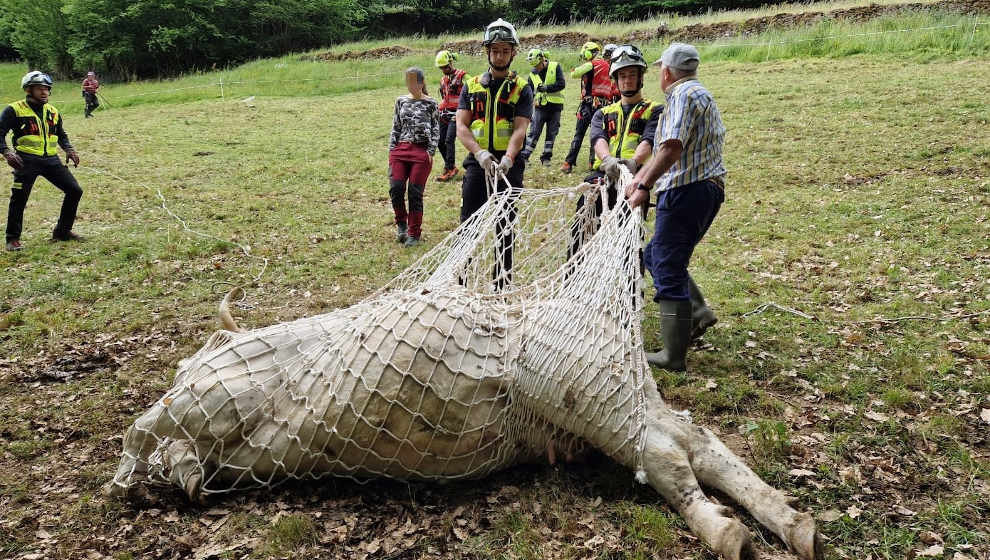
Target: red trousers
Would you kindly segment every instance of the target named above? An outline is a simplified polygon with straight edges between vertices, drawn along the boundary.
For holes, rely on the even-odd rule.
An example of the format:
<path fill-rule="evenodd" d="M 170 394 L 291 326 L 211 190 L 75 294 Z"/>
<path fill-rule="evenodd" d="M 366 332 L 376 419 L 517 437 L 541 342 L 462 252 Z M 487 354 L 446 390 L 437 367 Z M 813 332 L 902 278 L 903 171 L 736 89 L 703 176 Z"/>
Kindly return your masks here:
<path fill-rule="evenodd" d="M 409 237 L 420 238 L 423 215 L 423 201 L 425 186 L 432 168 L 432 158 L 422 146 L 406 142 L 402 142 L 389 152 L 390 182 L 390 196 L 395 216 L 396 223 L 407 223 Z M 408 212 L 406 208 L 406 194 L 408 190 Z"/>

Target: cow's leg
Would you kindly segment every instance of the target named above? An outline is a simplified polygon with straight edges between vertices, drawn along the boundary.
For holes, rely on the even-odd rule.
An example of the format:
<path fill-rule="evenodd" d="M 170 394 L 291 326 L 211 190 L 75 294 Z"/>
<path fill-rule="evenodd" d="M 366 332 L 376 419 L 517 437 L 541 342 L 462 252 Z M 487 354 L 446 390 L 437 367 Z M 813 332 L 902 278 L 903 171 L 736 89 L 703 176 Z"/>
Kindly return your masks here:
<path fill-rule="evenodd" d="M 798 512 L 789 506 L 787 496 L 764 482 L 751 469 L 708 429 L 691 425 L 682 424 L 687 435 L 687 446 L 690 450 L 691 466 L 698 479 L 704 484 L 722 491 L 746 509 L 763 525 L 775 533 L 794 552 L 804 560 L 820 560 L 824 555 L 821 537 L 817 531 L 813 517 L 807 513 Z"/>
<path fill-rule="evenodd" d="M 731 509 L 712 502 L 705 496 L 696 479 L 686 451 L 662 428 L 660 423 L 651 420 L 647 429 L 644 465 L 648 481 L 683 517 L 692 531 L 717 552 L 729 560 L 756 560 L 749 533 L 742 523 L 732 517 Z"/>

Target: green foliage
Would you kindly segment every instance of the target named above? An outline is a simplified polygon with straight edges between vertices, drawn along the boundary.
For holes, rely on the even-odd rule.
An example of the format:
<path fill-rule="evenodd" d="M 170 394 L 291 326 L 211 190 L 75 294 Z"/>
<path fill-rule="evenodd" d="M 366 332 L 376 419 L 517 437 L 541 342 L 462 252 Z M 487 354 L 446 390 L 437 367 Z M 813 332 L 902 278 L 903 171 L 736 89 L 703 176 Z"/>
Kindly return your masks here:
<path fill-rule="evenodd" d="M 22 59 L 33 69 L 40 69 L 62 73 L 70 71 L 72 67 L 72 60 L 67 47 L 68 24 L 62 9 L 64 0 L 7 0 L 5 10 L 5 24 L 0 24 L 0 30 L 8 31 L 10 46 L 17 51 Z"/>
<path fill-rule="evenodd" d="M 514 4 L 513 17 L 518 21 L 546 23 L 551 22 L 567 22 L 581 20 L 603 19 L 609 21 L 624 21 L 639 20 L 661 12 L 666 13 L 693 14 L 707 11 L 759 7 L 766 4 L 781 3 L 749 0 L 628 0 L 609 4 L 607 9 L 603 10 L 600 3 L 583 0 L 524 0 Z"/>
<path fill-rule="evenodd" d="M 266 545 L 267 551 L 274 554 L 278 554 L 295 550 L 303 546 L 315 544 L 317 540 L 316 526 L 310 517 L 304 514 L 295 514 L 282 517 L 269 529 Z"/>
<path fill-rule="evenodd" d="M 744 431 L 752 447 L 754 458 L 762 465 L 780 462 L 786 459 L 790 452 L 791 445 L 788 426 L 783 422 L 772 420 L 761 420 L 754 422 L 750 421 L 744 427 Z"/>
<path fill-rule="evenodd" d="M 258 0 L 174 0 L 166 3 L 153 0 L 7 0 L 8 7 L 0 17 L 0 59 L 19 57 L 32 67 L 47 70 L 63 77 L 92 69 L 115 78 L 158 77 L 225 66 L 245 60 L 330 45 L 361 36 L 374 37 L 479 30 L 500 15 L 520 24 L 584 20 L 639 21 L 659 12 L 688 13 L 755 6 L 762 3 L 751 0 L 718 0 L 710 3 L 697 0 L 630 0 L 602 10 L 600 3 L 583 0 L 480 0 Z"/>
<path fill-rule="evenodd" d="M 355 0 L 294 0 L 254 2 L 250 0 L 180 0 L 164 3 L 148 0 L 67 0 L 66 11 L 72 22 L 71 51 L 84 68 L 97 68 L 118 76 L 172 75 L 193 68 L 213 68 L 254 57 L 278 54 L 294 49 L 303 49 L 341 40 L 357 29 L 355 25 L 365 13 Z"/>

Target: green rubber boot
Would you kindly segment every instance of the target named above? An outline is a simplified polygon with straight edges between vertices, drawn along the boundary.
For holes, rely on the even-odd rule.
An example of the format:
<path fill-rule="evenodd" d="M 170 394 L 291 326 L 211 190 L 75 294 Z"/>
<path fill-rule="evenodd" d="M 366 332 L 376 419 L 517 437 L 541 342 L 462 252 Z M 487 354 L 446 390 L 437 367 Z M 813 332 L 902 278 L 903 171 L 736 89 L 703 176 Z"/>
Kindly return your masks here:
<path fill-rule="evenodd" d="M 647 354 L 647 361 L 651 365 L 672 371 L 686 371 L 685 357 L 691 340 L 692 322 L 692 303 L 688 300 L 659 300 L 661 320 L 661 335 L 664 346 L 661 351 Z"/>
<path fill-rule="evenodd" d="M 708 307 L 703 295 L 692 277 L 688 276 L 690 300 L 692 305 L 692 324 L 691 338 L 696 339 L 702 337 L 709 328 L 717 323 L 718 319 L 712 309 Z"/>

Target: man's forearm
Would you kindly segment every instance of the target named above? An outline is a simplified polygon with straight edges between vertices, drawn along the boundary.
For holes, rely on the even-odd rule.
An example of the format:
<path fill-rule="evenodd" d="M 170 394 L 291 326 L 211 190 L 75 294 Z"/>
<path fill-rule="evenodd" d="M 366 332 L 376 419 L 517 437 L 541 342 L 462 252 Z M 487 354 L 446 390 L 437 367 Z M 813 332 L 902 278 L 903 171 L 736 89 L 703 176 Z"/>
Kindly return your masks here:
<path fill-rule="evenodd" d="M 520 119 L 515 121 L 514 126 L 515 126 L 506 153 L 514 162 L 517 155 L 522 149 L 524 144 L 529 123 L 529 119 Z M 525 125 L 519 126 L 522 121 L 525 121 Z"/>
<path fill-rule="evenodd" d="M 652 143 L 643 141 L 639 144 L 634 154 L 633 158 L 637 163 L 641 165 L 648 160 L 652 153 Z"/>
<path fill-rule="evenodd" d="M 468 152 L 474 154 L 483 149 L 477 141 L 468 127 L 458 123 L 457 126 L 457 137 Z"/>
<path fill-rule="evenodd" d="M 600 160 L 604 160 L 607 156 L 611 155 L 608 143 L 604 138 L 598 138 L 594 144 L 594 150 L 596 155 Z"/>

